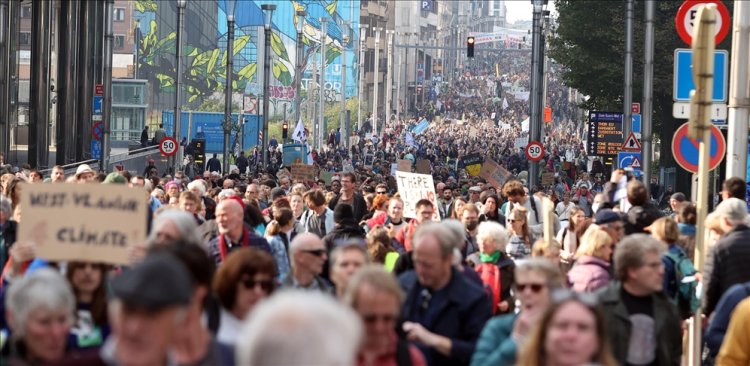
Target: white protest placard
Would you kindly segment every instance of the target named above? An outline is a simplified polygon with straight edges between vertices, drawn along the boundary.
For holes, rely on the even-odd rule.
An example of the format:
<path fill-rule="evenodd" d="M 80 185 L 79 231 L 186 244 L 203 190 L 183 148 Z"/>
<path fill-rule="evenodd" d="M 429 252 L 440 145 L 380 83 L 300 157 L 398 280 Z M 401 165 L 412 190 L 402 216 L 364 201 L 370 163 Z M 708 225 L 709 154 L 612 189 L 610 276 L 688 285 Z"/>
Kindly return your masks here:
<path fill-rule="evenodd" d="M 393 163 L 391 164 L 390 175 L 395 177 L 396 170 L 397 172 L 398 170 L 398 163 Z"/>
<path fill-rule="evenodd" d="M 24 184 L 21 190 L 21 210 L 23 214 L 23 221 L 18 224 L 18 242 L 31 241 L 35 243 L 37 257 L 51 261 L 81 261 L 102 262 L 112 264 L 129 264 L 128 247 L 144 243 L 146 237 L 147 193 L 141 189 L 129 188 L 125 185 L 79 184 Z"/>
<path fill-rule="evenodd" d="M 398 191 L 404 203 L 404 217 L 415 218 L 416 214 L 415 210 L 417 202 L 422 199 L 429 199 L 433 204 L 434 208 L 433 221 L 439 221 L 440 219 L 436 194 L 432 176 L 428 174 L 420 174 L 397 171 L 396 176 Z"/>
<path fill-rule="evenodd" d="M 526 137 L 517 137 L 514 142 L 514 145 L 515 149 L 524 148 L 528 145 L 529 140 L 529 136 L 524 136 Z"/>

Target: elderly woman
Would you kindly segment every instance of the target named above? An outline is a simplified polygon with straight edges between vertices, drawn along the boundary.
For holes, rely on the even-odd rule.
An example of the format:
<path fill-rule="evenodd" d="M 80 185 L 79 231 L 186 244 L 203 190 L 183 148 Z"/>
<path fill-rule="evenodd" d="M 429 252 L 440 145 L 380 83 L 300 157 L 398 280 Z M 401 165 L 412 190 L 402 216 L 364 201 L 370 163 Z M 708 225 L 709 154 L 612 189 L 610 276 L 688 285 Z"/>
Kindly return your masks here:
<path fill-rule="evenodd" d="M 175 209 L 167 209 L 156 216 L 153 222 L 151 231 L 147 239 L 147 246 L 164 244 L 178 240 L 183 240 L 189 243 L 205 247 L 203 242 L 200 237 L 193 214 L 186 211 Z"/>
<path fill-rule="evenodd" d="M 611 257 L 614 249 L 614 244 L 612 239 L 607 232 L 596 226 L 591 226 L 582 237 L 581 244 L 576 253 L 576 263 L 568 273 L 568 280 L 572 285 L 572 289 L 578 292 L 593 292 L 607 285 L 611 281 L 610 268 Z"/>
<path fill-rule="evenodd" d="M 551 294 L 554 290 L 564 288 L 565 280 L 558 267 L 548 260 L 541 258 L 532 258 L 518 262 L 515 270 L 515 277 L 514 292 L 521 305 L 520 313 L 512 313 L 496 317 L 487 322 L 477 342 L 474 354 L 471 361 L 471 366 L 492 365 L 515 365 L 517 351 L 519 344 L 523 344 L 530 336 L 531 332 L 541 316 L 551 303 Z"/>
<path fill-rule="evenodd" d="M 222 344 L 234 346 L 239 339 L 243 321 L 258 303 L 271 295 L 276 287 L 275 279 L 277 275 L 276 264 L 272 256 L 266 252 L 254 248 L 244 247 L 230 253 L 218 269 L 213 281 L 213 289 L 217 296 L 221 305 L 220 323 L 216 338 Z"/>
<path fill-rule="evenodd" d="M 75 298 L 67 281 L 56 270 L 49 268 L 43 268 L 13 282 L 8 290 L 6 299 L 7 317 L 8 324 L 12 333 L 10 365 L 30 365 L 55 363 L 66 358 L 67 338 L 74 320 Z"/>
<path fill-rule="evenodd" d="M 467 264 L 475 269 L 485 285 L 492 289 L 493 309 L 493 314 L 501 314 L 512 312 L 515 302 L 512 297 L 511 290 L 514 279 L 515 264 L 503 250 L 508 241 L 507 231 L 498 223 L 493 221 L 487 221 L 480 224 L 477 230 L 477 243 L 479 247 L 479 251 L 469 255 L 466 259 Z"/>

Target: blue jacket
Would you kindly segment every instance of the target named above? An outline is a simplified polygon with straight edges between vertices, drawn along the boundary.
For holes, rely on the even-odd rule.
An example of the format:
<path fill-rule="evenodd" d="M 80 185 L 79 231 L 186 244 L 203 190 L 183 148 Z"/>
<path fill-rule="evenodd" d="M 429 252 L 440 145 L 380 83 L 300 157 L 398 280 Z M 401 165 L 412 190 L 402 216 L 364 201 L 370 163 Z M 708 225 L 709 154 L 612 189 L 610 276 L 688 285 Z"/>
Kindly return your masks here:
<path fill-rule="evenodd" d="M 425 355 L 431 366 L 446 365 L 465 365 L 469 364 L 482 328 L 491 316 L 491 303 L 482 288 L 454 269 L 450 280 L 445 289 L 447 297 L 445 302 L 431 305 L 438 307 L 434 321 L 428 326 L 424 326 L 431 332 L 450 338 L 452 342 L 451 356 L 445 356 L 433 349 L 426 349 Z M 415 321 L 414 309 L 418 308 L 417 303 L 420 299 L 421 286 L 419 286 L 416 274 L 413 270 L 402 274 L 399 278 L 400 283 L 406 294 L 406 299 L 402 308 L 400 323 L 407 321 Z"/>
<path fill-rule="evenodd" d="M 497 366 L 512 365 L 516 363 L 517 344 L 512 335 L 513 328 L 519 314 L 506 314 L 491 319 L 484 328 L 477 343 L 475 352 L 471 360 L 471 366 Z"/>
<path fill-rule="evenodd" d="M 704 338 L 704 340 L 711 356 L 716 357 L 718 354 L 724 339 L 725 334 L 728 329 L 730 318 L 735 307 L 744 299 L 750 297 L 750 282 L 746 282 L 742 284 L 737 284 L 731 287 L 722 295 L 712 316 L 708 325 Z"/>

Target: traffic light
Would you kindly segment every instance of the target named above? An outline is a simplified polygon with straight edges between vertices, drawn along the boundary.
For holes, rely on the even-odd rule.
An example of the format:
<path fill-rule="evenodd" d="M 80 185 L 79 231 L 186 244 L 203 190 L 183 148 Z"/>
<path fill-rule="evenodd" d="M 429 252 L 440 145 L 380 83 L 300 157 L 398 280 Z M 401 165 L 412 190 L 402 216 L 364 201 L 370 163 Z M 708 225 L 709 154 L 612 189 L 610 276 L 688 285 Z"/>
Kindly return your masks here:
<path fill-rule="evenodd" d="M 282 139 L 285 140 L 287 139 L 288 135 L 288 127 L 289 127 L 287 122 L 284 122 L 282 126 Z"/>
<path fill-rule="evenodd" d="M 467 38 L 467 56 L 468 58 L 472 58 L 474 57 L 474 53 L 475 37 L 471 36 L 470 36 L 468 37 Z"/>

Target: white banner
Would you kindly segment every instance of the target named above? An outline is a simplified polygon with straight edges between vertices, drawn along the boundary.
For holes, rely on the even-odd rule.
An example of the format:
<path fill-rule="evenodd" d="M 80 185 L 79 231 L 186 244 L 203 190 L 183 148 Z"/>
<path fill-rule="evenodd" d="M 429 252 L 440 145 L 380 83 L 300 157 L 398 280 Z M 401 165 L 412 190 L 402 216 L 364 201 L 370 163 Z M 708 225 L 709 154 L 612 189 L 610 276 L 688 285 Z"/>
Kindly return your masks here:
<path fill-rule="evenodd" d="M 437 200 L 432 175 L 426 174 L 409 173 L 400 171 L 397 171 L 395 175 L 397 181 L 398 191 L 404 203 L 404 211 L 403 216 L 411 218 L 415 218 L 416 214 L 415 210 L 417 202 L 422 199 L 429 199 L 433 204 L 434 208 L 433 221 L 439 221 L 440 219 Z"/>

